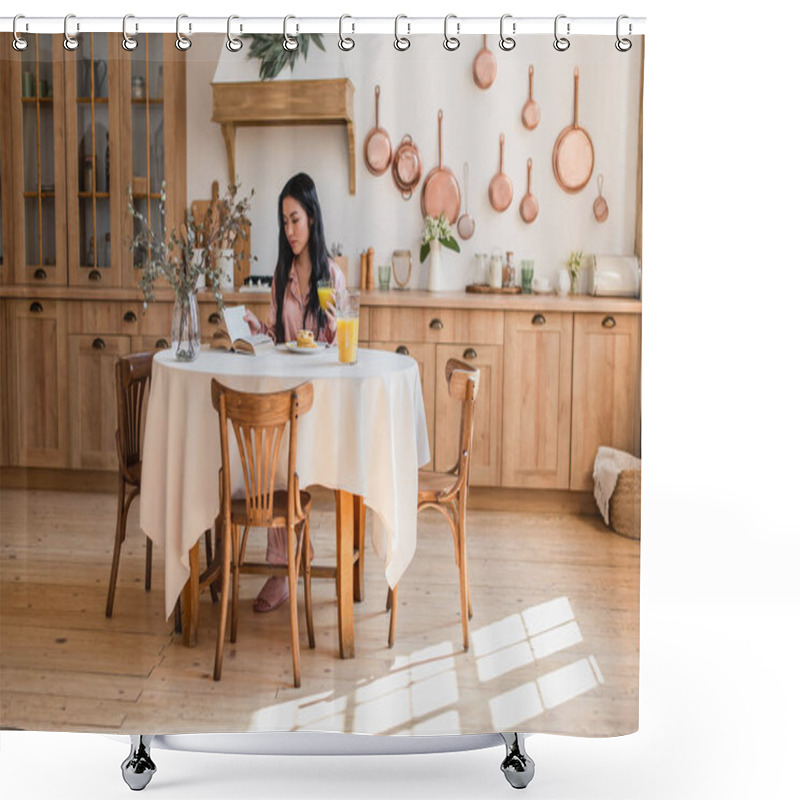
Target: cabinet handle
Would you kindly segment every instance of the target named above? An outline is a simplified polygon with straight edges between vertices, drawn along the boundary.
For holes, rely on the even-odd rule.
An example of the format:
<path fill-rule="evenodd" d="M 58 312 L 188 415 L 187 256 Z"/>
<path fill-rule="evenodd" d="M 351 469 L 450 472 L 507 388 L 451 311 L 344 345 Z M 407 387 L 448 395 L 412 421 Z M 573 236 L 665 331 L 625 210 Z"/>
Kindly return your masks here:
<path fill-rule="evenodd" d="M 96 269 L 92 269 L 89 274 L 89 280 L 96 282 L 100 281 L 102 278 L 102 274 Z"/>
<path fill-rule="evenodd" d="M 220 324 L 221 320 L 220 314 L 217 312 L 212 312 L 207 319 L 210 324 Z"/>
<path fill-rule="evenodd" d="M 123 318 L 125 322 L 137 322 L 137 317 L 134 311 L 130 310 L 125 313 Z"/>
<path fill-rule="evenodd" d="M 43 313 L 43 306 L 38 301 L 34 301 L 29 308 L 30 312 L 35 313 Z"/>
<path fill-rule="evenodd" d="M 401 345 L 396 348 L 396 353 L 401 355 L 408 356 L 409 352 L 408 348 L 404 345 Z"/>
<path fill-rule="evenodd" d="M 169 347 L 168 341 L 164 338 L 159 338 L 155 344 L 155 349 L 165 349 Z"/>
<path fill-rule="evenodd" d="M 616 327 L 616 321 L 613 316 L 609 315 L 604 318 L 602 322 L 602 327 L 609 329 Z"/>
<path fill-rule="evenodd" d="M 34 273 L 34 279 L 39 280 L 47 280 L 47 271 L 41 268 L 37 268 Z"/>
<path fill-rule="evenodd" d="M 546 319 L 544 315 L 538 313 L 533 316 L 532 320 L 532 324 L 541 326 L 546 324 Z"/>
<path fill-rule="evenodd" d="M 477 353 L 475 349 L 470 347 L 465 350 L 463 354 L 463 359 L 473 359 L 477 358 Z"/>
<path fill-rule="evenodd" d="M 429 328 L 433 330 L 441 330 L 445 327 L 443 323 L 439 318 L 434 318 L 429 324 Z"/>
<path fill-rule="evenodd" d="M 106 344 L 104 340 L 98 337 L 93 340 L 92 347 L 95 349 L 102 350 L 106 348 Z"/>

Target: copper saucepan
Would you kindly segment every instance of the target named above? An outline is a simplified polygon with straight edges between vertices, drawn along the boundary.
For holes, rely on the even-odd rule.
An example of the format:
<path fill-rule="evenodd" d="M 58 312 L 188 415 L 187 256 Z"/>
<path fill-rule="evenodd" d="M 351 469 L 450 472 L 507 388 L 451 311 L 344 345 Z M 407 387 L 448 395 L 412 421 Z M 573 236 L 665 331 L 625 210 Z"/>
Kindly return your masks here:
<path fill-rule="evenodd" d="M 392 161 L 392 147 L 390 138 L 386 130 L 379 126 L 379 108 L 380 86 L 376 84 L 375 91 L 375 110 L 376 122 L 375 126 L 367 135 L 364 141 L 364 158 L 368 170 L 372 175 L 379 176 L 386 172 Z"/>
<path fill-rule="evenodd" d="M 397 148 L 392 163 L 392 175 L 396 186 L 401 193 L 404 200 L 409 200 L 421 179 L 423 171 L 422 159 L 417 146 L 410 135 L 406 134 Z"/>
<path fill-rule="evenodd" d="M 513 199 L 513 186 L 510 177 L 503 172 L 504 134 L 500 133 L 500 167 L 499 171 L 491 180 L 489 188 L 489 199 L 492 206 L 496 211 L 503 212 L 509 207 Z"/>
<path fill-rule="evenodd" d="M 439 217 L 443 212 L 451 224 L 455 224 L 459 214 L 461 199 L 460 187 L 454 174 L 450 169 L 442 166 L 442 125 L 443 113 L 440 108 L 438 114 L 439 164 L 429 172 L 424 181 L 421 196 L 422 212 L 424 216 Z"/>
<path fill-rule="evenodd" d="M 593 171 L 594 159 L 593 144 L 587 132 L 578 125 L 578 94 L 579 72 L 577 66 L 574 71 L 574 116 L 573 123 L 562 130 L 555 144 L 553 152 L 553 169 L 556 180 L 561 188 L 568 193 L 577 193 L 585 187 L 589 180 Z"/>

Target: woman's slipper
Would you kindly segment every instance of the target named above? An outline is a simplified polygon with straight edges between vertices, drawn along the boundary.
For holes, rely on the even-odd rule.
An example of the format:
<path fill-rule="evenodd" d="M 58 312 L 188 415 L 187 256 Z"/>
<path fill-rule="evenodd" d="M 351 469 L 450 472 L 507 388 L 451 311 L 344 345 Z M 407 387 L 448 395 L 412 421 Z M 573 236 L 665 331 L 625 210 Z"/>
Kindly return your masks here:
<path fill-rule="evenodd" d="M 267 612 L 273 610 L 289 599 L 288 579 L 284 577 L 272 576 L 266 582 L 259 593 L 253 604 L 253 610 L 256 612 Z"/>

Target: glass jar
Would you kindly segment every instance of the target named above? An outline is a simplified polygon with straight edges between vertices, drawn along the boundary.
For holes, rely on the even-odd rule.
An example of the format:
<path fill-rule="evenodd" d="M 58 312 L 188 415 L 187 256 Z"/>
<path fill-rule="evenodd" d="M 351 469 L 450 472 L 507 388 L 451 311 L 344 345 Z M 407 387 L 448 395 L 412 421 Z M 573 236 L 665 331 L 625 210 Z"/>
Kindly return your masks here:
<path fill-rule="evenodd" d="M 502 287 L 503 277 L 503 265 L 501 252 L 498 250 L 492 253 L 489 270 L 489 287 L 498 289 Z"/>
<path fill-rule="evenodd" d="M 514 253 L 511 251 L 507 251 L 506 256 L 506 262 L 503 271 L 503 282 L 502 280 L 503 287 L 513 287 L 516 283 L 516 278 L 514 262 Z"/>
<path fill-rule="evenodd" d="M 475 253 L 475 264 L 474 284 L 485 285 L 489 283 L 489 278 L 487 270 L 487 254 L 483 253 Z"/>

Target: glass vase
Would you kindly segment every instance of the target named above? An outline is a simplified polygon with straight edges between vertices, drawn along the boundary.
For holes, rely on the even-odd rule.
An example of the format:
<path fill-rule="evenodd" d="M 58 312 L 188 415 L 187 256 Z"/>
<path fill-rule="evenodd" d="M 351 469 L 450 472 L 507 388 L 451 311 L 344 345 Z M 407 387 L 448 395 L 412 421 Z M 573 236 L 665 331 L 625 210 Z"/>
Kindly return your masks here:
<path fill-rule="evenodd" d="M 177 360 L 182 361 L 194 361 L 200 353 L 200 335 L 197 299 L 193 292 L 186 296 L 176 295 L 173 312 L 171 335 L 171 344 Z"/>

